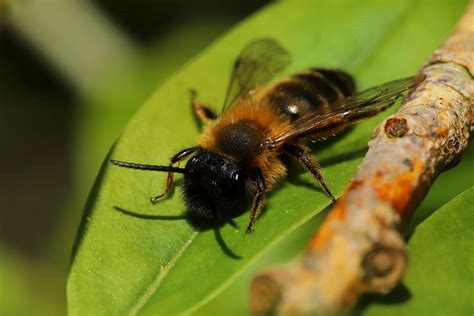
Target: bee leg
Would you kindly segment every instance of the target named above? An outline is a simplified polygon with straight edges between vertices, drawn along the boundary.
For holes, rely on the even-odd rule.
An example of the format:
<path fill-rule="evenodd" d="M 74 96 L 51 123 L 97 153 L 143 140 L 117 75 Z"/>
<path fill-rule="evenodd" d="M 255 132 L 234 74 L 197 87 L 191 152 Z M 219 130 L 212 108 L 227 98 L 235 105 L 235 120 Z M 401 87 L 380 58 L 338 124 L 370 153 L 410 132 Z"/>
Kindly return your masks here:
<path fill-rule="evenodd" d="M 265 196 L 264 196 L 266 189 L 265 181 L 261 170 L 258 167 L 255 171 L 255 178 L 257 185 L 257 193 L 255 194 L 250 215 L 249 222 L 247 228 L 246 233 L 250 233 L 253 231 L 253 227 L 256 221 L 257 217 L 265 202 Z"/>
<path fill-rule="evenodd" d="M 305 169 L 311 173 L 314 178 L 318 181 L 322 188 L 324 192 L 331 200 L 334 203 L 336 200 L 330 191 L 327 185 L 321 172 L 320 166 L 313 159 L 308 153 L 308 148 L 304 146 L 295 144 L 288 144 L 284 146 L 285 152 L 295 157 L 302 165 Z"/>
<path fill-rule="evenodd" d="M 172 167 L 178 162 L 184 159 L 191 154 L 197 150 L 197 147 L 190 147 L 192 148 L 188 148 L 181 151 L 176 154 L 171 158 L 169 166 Z M 158 200 L 167 195 L 168 195 L 172 188 L 173 181 L 173 177 L 174 173 L 170 171 L 167 175 L 166 185 L 166 189 L 165 190 L 162 194 L 150 198 L 151 203 L 154 204 L 158 202 Z"/>
<path fill-rule="evenodd" d="M 197 92 L 193 89 L 190 90 L 191 96 L 191 103 L 193 110 L 196 115 L 201 121 L 205 123 L 209 123 L 217 118 L 217 116 L 210 108 L 203 104 L 197 101 L 196 102 L 196 98 Z"/>

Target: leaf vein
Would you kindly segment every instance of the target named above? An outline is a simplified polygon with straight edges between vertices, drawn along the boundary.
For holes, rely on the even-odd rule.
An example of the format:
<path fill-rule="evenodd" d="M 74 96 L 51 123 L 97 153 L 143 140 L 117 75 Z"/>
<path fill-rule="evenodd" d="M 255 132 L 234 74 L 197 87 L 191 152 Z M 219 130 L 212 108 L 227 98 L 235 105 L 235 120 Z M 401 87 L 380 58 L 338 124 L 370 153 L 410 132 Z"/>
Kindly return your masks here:
<path fill-rule="evenodd" d="M 148 301 L 154 293 L 156 293 L 162 281 L 167 275 L 169 271 L 173 268 L 178 260 L 189 246 L 190 246 L 192 242 L 195 238 L 199 232 L 193 232 L 189 239 L 181 248 L 175 255 L 165 266 L 161 266 L 160 270 L 154 281 L 149 285 L 145 291 L 139 298 L 136 303 L 133 305 L 128 314 L 131 316 L 133 315 L 137 315 L 138 313 Z"/>

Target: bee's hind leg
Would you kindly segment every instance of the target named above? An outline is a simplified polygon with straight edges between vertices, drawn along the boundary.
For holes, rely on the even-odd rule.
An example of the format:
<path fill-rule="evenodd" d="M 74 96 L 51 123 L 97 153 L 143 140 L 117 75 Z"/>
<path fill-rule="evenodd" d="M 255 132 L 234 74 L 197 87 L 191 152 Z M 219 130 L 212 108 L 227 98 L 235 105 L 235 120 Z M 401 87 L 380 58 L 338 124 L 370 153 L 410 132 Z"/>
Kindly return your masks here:
<path fill-rule="evenodd" d="M 287 144 L 284 148 L 285 152 L 296 158 L 301 165 L 308 171 L 311 173 L 314 178 L 318 181 L 322 188 L 325 194 L 330 198 L 333 203 L 336 201 L 335 197 L 333 196 L 328 187 L 321 172 L 320 166 L 313 159 L 308 153 L 308 148 L 304 146 L 296 144 Z"/>
<path fill-rule="evenodd" d="M 205 123 L 209 123 L 213 121 L 217 118 L 217 116 L 209 107 L 204 104 L 197 101 L 196 100 L 197 93 L 196 90 L 192 89 L 190 90 L 191 98 L 191 102 L 192 108 L 194 112 L 201 122 Z"/>

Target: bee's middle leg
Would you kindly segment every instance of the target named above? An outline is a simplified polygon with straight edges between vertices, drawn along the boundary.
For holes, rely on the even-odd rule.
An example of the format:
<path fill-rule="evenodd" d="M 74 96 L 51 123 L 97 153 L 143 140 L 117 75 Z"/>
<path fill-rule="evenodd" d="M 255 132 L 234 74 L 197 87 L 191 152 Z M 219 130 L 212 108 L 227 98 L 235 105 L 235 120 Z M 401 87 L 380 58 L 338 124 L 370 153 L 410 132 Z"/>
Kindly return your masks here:
<path fill-rule="evenodd" d="M 202 103 L 196 100 L 196 98 L 197 92 L 193 89 L 190 90 L 191 96 L 191 105 L 194 112 L 201 122 L 208 123 L 212 122 L 213 121 L 217 118 L 217 116 L 209 107 Z"/>

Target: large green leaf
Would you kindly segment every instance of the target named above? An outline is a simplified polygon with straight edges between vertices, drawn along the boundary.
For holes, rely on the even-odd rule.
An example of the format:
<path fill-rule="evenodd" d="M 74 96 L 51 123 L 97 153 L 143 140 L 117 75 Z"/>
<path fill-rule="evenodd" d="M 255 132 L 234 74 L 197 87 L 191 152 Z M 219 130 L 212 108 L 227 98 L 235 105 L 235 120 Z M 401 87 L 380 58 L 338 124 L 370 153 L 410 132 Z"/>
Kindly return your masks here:
<path fill-rule="evenodd" d="M 116 168 L 104 165 L 91 194 L 78 237 L 68 284 L 69 312 L 74 315 L 119 314 L 173 314 L 193 312 L 213 298 L 244 269 L 273 245 L 329 204 L 321 192 L 304 184 L 312 180 L 306 175 L 294 175 L 270 196 L 264 215 L 258 220 L 255 234 L 245 235 L 244 230 L 226 226 L 218 231 L 195 232 L 180 216 L 184 210 L 178 189 L 173 197 L 154 206 L 149 204 L 149 197 L 163 191 L 164 175 Z M 166 163 L 170 156 L 180 149 L 194 145 L 199 132 L 190 110 L 188 88 L 197 88 L 200 98 L 220 109 L 232 63 L 241 48 L 252 39 L 269 36 L 278 39 L 293 54 L 293 63 L 288 72 L 312 66 L 340 67 L 353 72 L 362 87 L 413 74 L 428 56 L 445 38 L 462 10 L 465 1 L 446 3 L 417 2 L 407 0 L 398 2 L 348 1 L 291 1 L 272 4 L 234 29 L 165 83 L 131 120 L 111 153 L 112 158 L 147 163 Z M 376 117 L 356 127 L 335 142 L 323 144 L 316 156 L 322 161 L 333 192 L 339 194 L 355 170 L 373 128 L 382 117 Z M 239 227 L 245 227 L 247 214 L 235 219 Z"/>

